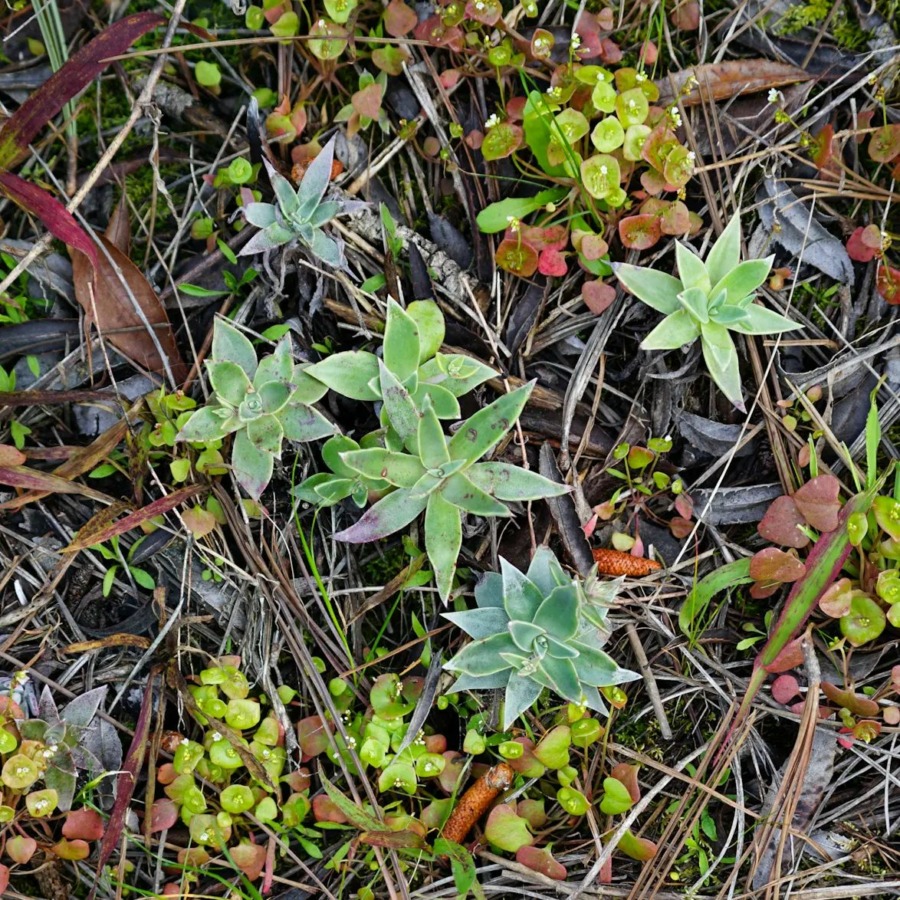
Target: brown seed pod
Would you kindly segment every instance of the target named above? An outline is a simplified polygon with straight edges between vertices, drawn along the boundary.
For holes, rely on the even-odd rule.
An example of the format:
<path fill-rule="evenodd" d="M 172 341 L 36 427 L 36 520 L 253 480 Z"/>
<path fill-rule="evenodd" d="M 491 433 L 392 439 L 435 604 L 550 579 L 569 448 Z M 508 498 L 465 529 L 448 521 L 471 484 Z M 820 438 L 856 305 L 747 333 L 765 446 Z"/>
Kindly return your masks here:
<path fill-rule="evenodd" d="M 594 559 L 597 564 L 599 574 L 614 576 L 621 576 L 642 577 L 662 568 L 659 562 L 648 558 L 638 557 L 617 550 L 601 548 L 594 548 L 592 552 Z"/>
<path fill-rule="evenodd" d="M 484 776 L 480 778 L 462 795 L 443 828 L 441 835 L 448 840 L 462 844 L 471 829 L 501 792 L 510 786 L 515 776 L 514 770 L 507 763 L 500 763 L 489 770 Z"/>

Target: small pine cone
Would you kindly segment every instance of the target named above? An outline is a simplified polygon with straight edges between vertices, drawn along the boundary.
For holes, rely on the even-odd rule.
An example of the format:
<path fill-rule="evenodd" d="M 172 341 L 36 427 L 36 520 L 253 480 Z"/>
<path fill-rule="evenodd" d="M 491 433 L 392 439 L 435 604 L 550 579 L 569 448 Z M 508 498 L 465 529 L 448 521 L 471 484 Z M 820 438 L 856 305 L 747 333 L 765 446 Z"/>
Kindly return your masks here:
<path fill-rule="evenodd" d="M 456 843 L 462 843 L 474 825 L 478 821 L 501 792 L 510 786 L 515 776 L 514 770 L 507 763 L 501 763 L 492 768 L 462 795 L 447 821 L 441 833 L 443 837 Z"/>
<path fill-rule="evenodd" d="M 623 576 L 638 577 L 645 576 L 654 571 L 661 569 L 661 564 L 654 560 L 636 556 L 612 549 L 594 548 L 592 552 L 600 574 L 612 576 Z"/>

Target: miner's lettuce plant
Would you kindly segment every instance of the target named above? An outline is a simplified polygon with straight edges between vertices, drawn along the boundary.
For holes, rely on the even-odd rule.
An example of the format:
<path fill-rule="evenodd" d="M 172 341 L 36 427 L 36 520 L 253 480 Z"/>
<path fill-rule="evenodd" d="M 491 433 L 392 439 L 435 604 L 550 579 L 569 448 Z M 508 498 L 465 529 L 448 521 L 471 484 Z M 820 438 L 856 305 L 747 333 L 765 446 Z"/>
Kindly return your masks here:
<path fill-rule="evenodd" d="M 297 189 L 265 160 L 265 164 L 275 193 L 276 203 L 250 202 L 244 208 L 244 215 L 247 222 L 261 229 L 240 251 L 240 255 L 256 254 L 296 241 L 304 245 L 311 254 L 326 264 L 338 269 L 346 269 L 342 241 L 326 234 L 323 228 L 335 217 L 366 205 L 356 201 L 324 200 L 330 182 L 334 153 L 334 138 L 322 150 L 307 169 Z"/>
<path fill-rule="evenodd" d="M 602 649 L 609 635 L 605 612 L 621 582 L 582 582 L 566 575 L 552 551 L 540 547 L 525 574 L 501 558 L 501 573 L 486 573 L 475 589 L 477 609 L 443 615 L 474 639 L 445 665 L 446 669 L 460 675 L 450 691 L 504 689 L 503 730 L 508 730 L 546 688 L 572 703 L 606 713 L 606 709 L 598 689 L 634 680 L 638 674 L 620 668 Z"/>
<path fill-rule="evenodd" d="M 223 319 L 217 319 L 214 326 L 211 357 L 206 363 L 210 384 L 215 394 L 214 402 L 194 412 L 181 429 L 179 439 L 191 442 L 219 440 L 233 433 L 232 469 L 238 482 L 252 498 L 258 499 L 271 479 L 276 458 L 280 458 L 283 440 L 307 442 L 334 434 L 334 427 L 312 405 L 326 393 L 327 387 L 309 375 L 302 365 L 295 365 L 292 358 L 290 337 L 286 335 L 278 343 L 273 353 L 259 361 L 252 343 L 235 327 Z"/>
<path fill-rule="evenodd" d="M 614 265 L 614 271 L 620 282 L 640 300 L 666 316 L 647 336 L 641 344 L 644 350 L 670 350 L 688 345 L 700 338 L 705 362 L 714 381 L 736 408 L 744 410 L 737 352 L 729 331 L 750 335 L 778 334 L 801 327 L 783 316 L 754 303 L 755 293 L 769 274 L 774 257 L 740 262 L 741 236 L 739 213 L 736 213 L 711 249 L 705 262 L 683 243 L 676 242 L 676 256 L 679 278 L 651 269 L 621 263 Z"/>

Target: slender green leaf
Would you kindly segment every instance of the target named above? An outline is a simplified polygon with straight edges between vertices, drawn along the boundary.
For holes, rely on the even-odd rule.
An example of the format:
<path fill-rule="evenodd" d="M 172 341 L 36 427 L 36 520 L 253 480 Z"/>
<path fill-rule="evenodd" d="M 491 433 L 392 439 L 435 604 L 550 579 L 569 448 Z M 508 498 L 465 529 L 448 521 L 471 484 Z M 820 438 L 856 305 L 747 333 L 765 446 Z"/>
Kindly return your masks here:
<path fill-rule="evenodd" d="M 684 287 L 680 280 L 672 276 L 655 270 L 616 262 L 613 266 L 614 273 L 620 282 L 637 298 L 659 312 L 667 315 L 675 312 L 681 308 L 678 298 Z"/>
<path fill-rule="evenodd" d="M 429 495 L 425 517 L 425 546 L 434 574 L 439 595 L 444 602 L 448 602 L 462 542 L 462 528 L 460 512 L 440 495 L 439 491 Z"/>

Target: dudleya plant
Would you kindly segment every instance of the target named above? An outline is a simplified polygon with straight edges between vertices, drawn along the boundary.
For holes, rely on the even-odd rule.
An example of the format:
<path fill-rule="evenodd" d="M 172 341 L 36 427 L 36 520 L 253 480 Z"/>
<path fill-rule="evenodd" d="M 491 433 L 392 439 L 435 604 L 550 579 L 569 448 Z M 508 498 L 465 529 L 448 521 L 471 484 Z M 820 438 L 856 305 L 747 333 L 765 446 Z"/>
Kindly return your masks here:
<path fill-rule="evenodd" d="M 591 578 L 587 584 L 567 576 L 551 550 L 540 547 L 525 574 L 501 557 L 501 573 L 486 573 L 475 589 L 477 609 L 443 615 L 474 639 L 443 667 L 459 676 L 450 691 L 506 689 L 502 728 L 507 731 L 547 688 L 572 703 L 604 713 L 608 712 L 598 689 L 638 679 L 638 674 L 619 667 L 602 649 L 609 635 L 605 609 L 616 593 L 621 581 L 601 582 Z"/>
<path fill-rule="evenodd" d="M 306 442 L 332 435 L 335 429 L 312 405 L 326 393 L 327 387 L 307 374 L 306 367 L 293 363 L 290 336 L 286 335 L 278 342 L 273 353 L 259 361 L 252 343 L 235 327 L 222 318 L 215 321 L 210 359 L 206 363 L 210 384 L 215 395 L 214 402 L 194 412 L 181 429 L 178 439 L 193 442 L 219 440 L 230 434 L 235 434 L 230 462 L 237 481 L 253 499 L 258 499 L 271 479 L 276 458 L 280 458 L 283 440 Z"/>
<path fill-rule="evenodd" d="M 330 182 L 334 155 L 333 137 L 311 163 L 296 190 L 290 182 L 276 171 L 268 160 L 264 160 L 277 203 L 249 202 L 243 209 L 246 221 L 260 229 L 241 250 L 239 255 L 257 254 L 297 240 L 316 257 L 326 264 L 339 269 L 346 269 L 342 241 L 326 234 L 323 228 L 336 216 L 348 213 L 367 204 L 357 201 L 323 200 Z"/>
<path fill-rule="evenodd" d="M 622 263 L 614 264 L 613 269 L 620 282 L 640 300 L 666 316 L 647 336 L 640 345 L 644 350 L 669 350 L 692 344 L 699 336 L 706 365 L 715 383 L 738 409 L 744 411 L 737 351 L 729 331 L 752 335 L 776 334 L 797 329 L 799 325 L 785 317 L 753 302 L 756 290 L 762 285 L 770 271 L 774 257 L 740 262 L 741 234 L 739 213 L 736 213 L 712 247 L 705 262 L 684 244 L 676 241 L 676 256 L 679 278 L 651 269 Z"/>

